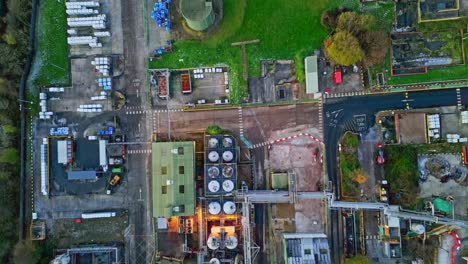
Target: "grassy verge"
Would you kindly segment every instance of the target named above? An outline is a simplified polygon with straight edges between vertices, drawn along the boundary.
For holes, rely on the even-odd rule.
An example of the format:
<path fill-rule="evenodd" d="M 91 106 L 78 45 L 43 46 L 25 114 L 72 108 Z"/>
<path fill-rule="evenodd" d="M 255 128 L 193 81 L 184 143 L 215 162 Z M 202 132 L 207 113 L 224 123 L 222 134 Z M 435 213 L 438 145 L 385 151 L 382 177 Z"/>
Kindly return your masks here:
<path fill-rule="evenodd" d="M 359 185 L 355 179 L 357 174 L 360 170 L 360 166 L 359 161 L 357 156 L 359 140 L 357 135 L 351 133 L 347 133 L 342 137 L 341 146 L 340 159 L 341 181 L 342 191 L 344 196 L 356 197 L 359 192 Z"/>
<path fill-rule="evenodd" d="M 247 64 L 249 76 L 260 76 L 260 61 L 266 59 L 295 59 L 297 69 L 297 76 L 300 81 L 304 79 L 303 64 L 304 57 L 322 46 L 322 42 L 328 33 L 320 24 L 321 13 L 326 9 L 342 5 L 353 9 L 357 8 L 357 0 L 340 0 L 292 1 L 272 0 L 268 1 L 254 0 L 224 0 L 224 16 L 222 25 L 216 33 L 203 41 L 182 41 L 174 43 L 174 52 L 170 54 L 165 54 L 162 60 L 149 61 L 149 68 L 187 68 L 218 65 L 226 65 L 230 67 L 231 93 L 231 102 L 236 103 L 240 102 L 241 98 L 247 96 L 247 85 L 242 76 L 242 58 L 240 48 L 230 46 L 232 42 L 255 39 L 259 39 L 260 43 L 247 46 Z"/>
<path fill-rule="evenodd" d="M 65 84 L 69 83 L 69 67 L 66 25 L 65 1 L 48 0 L 41 2 L 36 29 L 36 52 L 32 67 L 30 78 L 30 85 L 39 86 L 48 86 L 56 84 Z"/>
<path fill-rule="evenodd" d="M 377 24 L 378 28 L 387 32 L 390 32 L 395 19 L 394 6 L 394 2 L 365 2 L 362 4 L 363 8 L 363 13 L 371 15 L 375 17 L 378 22 Z"/>

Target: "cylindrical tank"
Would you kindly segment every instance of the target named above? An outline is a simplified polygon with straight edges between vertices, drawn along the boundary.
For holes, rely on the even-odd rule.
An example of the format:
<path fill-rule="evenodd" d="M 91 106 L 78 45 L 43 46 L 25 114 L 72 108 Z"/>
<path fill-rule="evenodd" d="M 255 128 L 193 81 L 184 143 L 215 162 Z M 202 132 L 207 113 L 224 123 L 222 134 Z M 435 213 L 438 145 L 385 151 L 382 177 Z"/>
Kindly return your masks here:
<path fill-rule="evenodd" d="M 238 241 L 237 237 L 235 233 L 231 234 L 228 234 L 225 239 L 225 244 L 226 248 L 230 249 L 231 250 L 236 249 L 238 245 Z"/>
<path fill-rule="evenodd" d="M 190 28 L 197 31 L 201 31 L 205 30 L 214 23 L 215 15 L 214 17 L 214 12 L 212 4 L 212 1 L 202 0 L 180 0 L 180 7 L 181 13 Z"/>
<path fill-rule="evenodd" d="M 207 243 L 208 248 L 212 249 L 210 250 L 215 250 L 219 248 L 220 246 L 220 242 L 219 238 L 216 237 L 212 235 L 211 234 L 208 238 Z"/>
<path fill-rule="evenodd" d="M 221 264 L 220 260 L 217 258 L 212 258 L 211 260 L 210 258 L 209 264 Z"/>
<path fill-rule="evenodd" d="M 222 173 L 224 177 L 228 178 L 232 177 L 234 169 L 233 171 L 233 168 L 230 166 L 224 166 L 222 170 Z"/>
<path fill-rule="evenodd" d="M 231 138 L 230 137 L 226 137 L 224 138 L 223 139 L 223 147 L 226 148 L 231 148 L 233 144 L 233 142 Z"/>
<path fill-rule="evenodd" d="M 226 201 L 223 205 L 223 212 L 226 214 L 231 215 L 229 214 L 234 214 L 236 210 L 236 206 L 234 202 L 230 201 Z"/>
<path fill-rule="evenodd" d="M 208 141 L 208 147 L 211 148 L 217 148 L 218 146 L 218 139 L 213 137 L 214 138 L 210 138 Z"/>
<path fill-rule="evenodd" d="M 217 162 L 219 159 L 219 154 L 215 151 L 211 151 L 210 153 L 209 151 L 208 158 L 210 162 Z"/>
<path fill-rule="evenodd" d="M 229 180 L 225 180 L 223 183 L 223 187 L 222 185 L 224 191 L 226 192 L 230 192 L 234 190 L 234 185 L 233 181 Z"/>
<path fill-rule="evenodd" d="M 208 183 L 208 190 L 213 193 L 215 193 L 219 191 L 220 189 L 220 185 L 218 181 L 214 180 L 213 180 Z"/>
<path fill-rule="evenodd" d="M 425 232 L 425 228 L 424 225 L 415 223 L 412 223 L 411 226 L 411 231 L 415 232 L 417 234 L 423 234 Z"/>
<path fill-rule="evenodd" d="M 224 161 L 229 162 L 231 162 L 233 159 L 233 153 L 230 151 L 224 151 L 222 155 Z"/>
<path fill-rule="evenodd" d="M 221 211 L 221 206 L 219 202 L 213 201 L 215 202 L 210 202 L 208 205 L 208 210 L 209 214 L 214 215 L 218 215 Z"/>
<path fill-rule="evenodd" d="M 208 169 L 208 176 L 212 178 L 214 178 L 218 177 L 220 172 L 218 168 L 214 166 L 210 167 Z"/>

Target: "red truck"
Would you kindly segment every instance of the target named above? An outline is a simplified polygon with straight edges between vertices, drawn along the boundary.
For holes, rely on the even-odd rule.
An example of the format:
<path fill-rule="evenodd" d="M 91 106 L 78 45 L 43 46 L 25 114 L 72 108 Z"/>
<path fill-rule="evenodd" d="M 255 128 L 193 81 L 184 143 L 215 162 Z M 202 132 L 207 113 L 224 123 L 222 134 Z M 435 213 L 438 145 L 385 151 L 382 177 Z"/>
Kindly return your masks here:
<path fill-rule="evenodd" d="M 181 74 L 180 77 L 182 88 L 182 93 L 187 94 L 192 92 L 190 76 L 189 74 Z"/>

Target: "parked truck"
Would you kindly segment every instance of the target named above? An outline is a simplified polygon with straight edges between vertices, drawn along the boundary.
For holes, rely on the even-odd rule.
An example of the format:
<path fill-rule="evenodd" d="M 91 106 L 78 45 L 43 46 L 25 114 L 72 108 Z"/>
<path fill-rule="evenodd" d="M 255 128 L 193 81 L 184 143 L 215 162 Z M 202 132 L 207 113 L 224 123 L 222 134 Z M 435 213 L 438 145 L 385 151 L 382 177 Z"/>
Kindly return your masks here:
<path fill-rule="evenodd" d="M 183 94 L 187 94 L 192 92 L 191 82 L 190 75 L 188 74 L 181 74 L 180 77 L 180 79 L 182 87 L 182 92 Z"/>

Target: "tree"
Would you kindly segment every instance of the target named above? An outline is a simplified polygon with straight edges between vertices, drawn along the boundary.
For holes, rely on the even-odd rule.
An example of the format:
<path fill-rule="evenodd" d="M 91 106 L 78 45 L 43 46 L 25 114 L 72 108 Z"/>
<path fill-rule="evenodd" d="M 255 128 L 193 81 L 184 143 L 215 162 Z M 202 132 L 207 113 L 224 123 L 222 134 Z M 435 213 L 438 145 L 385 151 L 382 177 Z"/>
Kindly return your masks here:
<path fill-rule="evenodd" d="M 324 44 L 326 52 L 329 58 L 335 63 L 341 65 L 348 66 L 356 63 L 360 61 L 364 57 L 364 53 L 357 38 L 350 33 L 346 31 L 339 31 L 331 37 L 326 40 Z"/>
<path fill-rule="evenodd" d="M 216 125 L 212 124 L 214 125 L 209 125 L 206 129 L 206 134 L 213 135 L 217 135 L 221 134 L 222 130 L 218 125 Z"/>
<path fill-rule="evenodd" d="M 390 47 L 390 41 L 389 37 L 385 32 L 381 31 L 371 31 L 366 33 L 362 34 L 362 39 L 360 40 L 362 49 L 365 51 L 365 55 L 363 61 L 367 67 L 372 66 L 384 60 L 386 54 Z"/>
<path fill-rule="evenodd" d="M 346 31 L 359 38 L 359 36 L 365 32 L 369 31 L 375 27 L 375 21 L 374 17 L 369 15 L 359 14 L 355 12 L 345 12 L 340 15 L 338 19 L 337 27 L 337 31 Z"/>
<path fill-rule="evenodd" d="M 16 44 L 17 42 L 15 36 L 11 33 L 7 33 L 3 35 L 2 38 L 8 45 L 12 45 L 11 46 Z"/>
<path fill-rule="evenodd" d="M 359 255 L 355 256 L 354 257 L 345 259 L 345 264 L 370 264 L 372 263 L 370 259 L 365 256 Z"/>
<path fill-rule="evenodd" d="M 326 28 L 335 29 L 337 25 L 339 16 L 343 13 L 345 12 L 349 12 L 350 10 L 346 8 L 342 7 L 337 7 L 339 8 L 336 8 L 324 11 L 321 16 L 321 25 Z"/>

